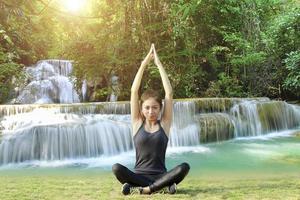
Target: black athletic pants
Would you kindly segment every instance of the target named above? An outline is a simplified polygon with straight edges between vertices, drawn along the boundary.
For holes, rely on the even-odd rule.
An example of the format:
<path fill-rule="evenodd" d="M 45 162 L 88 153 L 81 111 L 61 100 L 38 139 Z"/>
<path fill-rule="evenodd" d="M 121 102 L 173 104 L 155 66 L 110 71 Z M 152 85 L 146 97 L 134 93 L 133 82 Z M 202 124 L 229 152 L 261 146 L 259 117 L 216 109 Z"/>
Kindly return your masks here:
<path fill-rule="evenodd" d="M 169 186 L 175 183 L 177 184 L 181 182 L 188 173 L 190 168 L 188 164 L 187 163 L 183 163 L 177 166 L 168 172 L 164 173 L 165 174 L 151 175 L 137 174 L 133 172 L 126 167 L 118 163 L 117 163 L 112 166 L 112 170 L 117 179 L 123 184 L 128 183 L 134 186 L 150 187 L 150 191 L 153 192 L 158 191 L 167 186 Z"/>

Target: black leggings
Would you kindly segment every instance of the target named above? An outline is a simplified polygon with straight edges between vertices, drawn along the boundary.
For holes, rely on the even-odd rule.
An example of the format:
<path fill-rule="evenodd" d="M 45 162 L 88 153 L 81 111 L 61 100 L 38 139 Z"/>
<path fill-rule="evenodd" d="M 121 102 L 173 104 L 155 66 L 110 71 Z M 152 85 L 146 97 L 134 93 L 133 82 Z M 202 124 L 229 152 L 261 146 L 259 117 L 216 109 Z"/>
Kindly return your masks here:
<path fill-rule="evenodd" d="M 123 184 L 128 183 L 134 186 L 150 187 L 150 191 L 153 192 L 158 191 L 167 186 L 169 186 L 175 183 L 177 184 L 181 182 L 188 173 L 190 168 L 188 164 L 187 163 L 183 163 L 177 166 L 168 172 L 164 173 L 165 174 L 151 175 L 137 174 L 133 172 L 126 167 L 118 163 L 117 163 L 112 166 L 112 170 L 117 179 Z"/>

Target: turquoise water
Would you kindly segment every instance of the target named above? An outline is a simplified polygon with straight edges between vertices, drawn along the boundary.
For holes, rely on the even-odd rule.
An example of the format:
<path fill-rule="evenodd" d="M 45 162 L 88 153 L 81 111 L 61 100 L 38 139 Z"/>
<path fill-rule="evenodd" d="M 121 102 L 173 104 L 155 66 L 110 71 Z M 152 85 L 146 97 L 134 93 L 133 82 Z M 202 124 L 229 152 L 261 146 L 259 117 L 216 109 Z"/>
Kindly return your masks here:
<path fill-rule="evenodd" d="M 300 167 L 300 137 L 294 133 L 298 131 L 290 131 L 271 134 L 263 137 L 258 137 L 238 139 L 217 143 L 188 147 L 168 148 L 166 160 L 168 170 L 182 162 L 188 162 L 191 167 L 190 175 L 196 175 L 206 177 L 245 177 L 270 176 L 274 177 L 278 176 L 299 175 Z M 122 154 L 110 157 L 103 157 L 95 158 L 58 161 L 34 161 L 26 163 L 0 166 L 0 175 L 88 175 L 92 175 L 104 173 L 110 173 L 111 165 L 118 162 L 127 166 L 132 170 L 135 158 L 134 151 L 130 151 Z"/>

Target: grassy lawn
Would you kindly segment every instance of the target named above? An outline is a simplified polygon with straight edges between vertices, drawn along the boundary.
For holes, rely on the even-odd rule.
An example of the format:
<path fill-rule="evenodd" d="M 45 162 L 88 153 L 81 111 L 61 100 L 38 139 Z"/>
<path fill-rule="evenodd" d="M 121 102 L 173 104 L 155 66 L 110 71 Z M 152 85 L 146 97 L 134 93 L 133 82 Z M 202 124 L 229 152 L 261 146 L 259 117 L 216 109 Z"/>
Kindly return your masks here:
<path fill-rule="evenodd" d="M 138 195 L 123 196 L 120 191 L 121 185 L 116 180 L 111 173 L 100 173 L 92 175 L 72 175 L 68 174 L 64 175 L 44 175 L 38 174 L 30 175 L 14 175 L 1 172 L 0 181 L 0 200 L 40 199 L 60 200 L 71 199 L 77 200 L 96 199 L 161 199 L 165 200 L 186 199 L 268 199 L 272 200 L 277 199 L 300 199 L 300 176 L 295 175 L 287 176 L 250 178 L 242 177 L 225 178 L 219 177 L 202 177 L 191 174 L 179 185 L 177 194 L 173 195 L 166 194 Z"/>

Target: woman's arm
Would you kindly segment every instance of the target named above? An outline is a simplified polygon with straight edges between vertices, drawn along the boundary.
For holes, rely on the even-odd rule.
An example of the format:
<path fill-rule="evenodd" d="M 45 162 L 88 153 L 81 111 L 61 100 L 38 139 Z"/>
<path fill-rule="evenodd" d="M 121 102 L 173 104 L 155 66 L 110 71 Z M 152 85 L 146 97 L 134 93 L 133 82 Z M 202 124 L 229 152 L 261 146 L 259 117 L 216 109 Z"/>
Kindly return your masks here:
<path fill-rule="evenodd" d="M 162 119 L 161 118 L 162 125 L 167 135 L 169 135 L 169 133 L 172 121 L 173 111 L 173 92 L 172 87 L 169 80 L 168 76 L 159 59 L 154 46 L 153 44 L 152 49 L 153 47 L 154 57 L 154 61 L 157 66 L 159 70 L 163 85 L 165 92 L 164 109 Z"/>
<path fill-rule="evenodd" d="M 145 58 L 142 62 L 140 67 L 136 75 L 131 88 L 131 96 L 130 100 L 131 112 L 131 119 L 133 130 L 133 135 L 135 134 L 137 130 L 140 125 L 138 125 L 142 122 L 142 118 L 140 113 L 139 102 L 139 94 L 138 94 L 141 83 L 142 77 L 145 69 L 147 65 L 153 58 L 153 49 L 151 45 L 151 48 L 149 52 Z"/>

